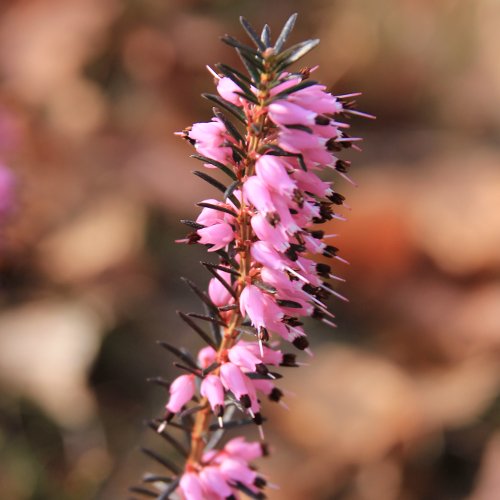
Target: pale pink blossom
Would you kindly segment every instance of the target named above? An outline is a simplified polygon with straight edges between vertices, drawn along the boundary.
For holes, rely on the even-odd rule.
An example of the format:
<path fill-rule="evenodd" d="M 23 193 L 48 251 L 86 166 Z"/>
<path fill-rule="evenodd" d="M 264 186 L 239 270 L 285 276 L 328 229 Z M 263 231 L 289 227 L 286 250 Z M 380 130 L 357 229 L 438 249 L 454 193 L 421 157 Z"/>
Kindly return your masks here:
<path fill-rule="evenodd" d="M 202 229 L 198 229 L 197 232 L 200 237 L 199 243 L 206 244 L 213 245 L 207 250 L 210 252 L 216 251 L 224 247 L 234 239 L 234 229 L 227 223 L 219 223 Z"/>
<path fill-rule="evenodd" d="M 184 405 L 192 398 L 195 392 L 194 375 L 191 374 L 187 375 L 182 375 L 176 378 L 169 387 L 170 397 L 166 407 L 167 411 L 172 414 L 179 412 Z"/>

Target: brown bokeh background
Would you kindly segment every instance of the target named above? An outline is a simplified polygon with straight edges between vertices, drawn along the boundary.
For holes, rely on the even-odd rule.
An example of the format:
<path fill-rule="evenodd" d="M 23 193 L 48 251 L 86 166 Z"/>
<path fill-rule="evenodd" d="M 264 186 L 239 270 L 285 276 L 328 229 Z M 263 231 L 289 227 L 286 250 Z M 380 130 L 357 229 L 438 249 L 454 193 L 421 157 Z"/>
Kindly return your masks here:
<path fill-rule="evenodd" d="M 242 13 L 259 27 L 267 21 L 276 32 L 292 11 L 301 14 L 292 41 L 319 36 L 323 42 L 304 62 L 321 65 L 317 76 L 337 93 L 363 90 L 360 108 L 378 116 L 377 122 L 354 121 L 354 130 L 365 138 L 363 154 L 354 153 L 356 189 L 341 180 L 337 184 L 351 206 L 348 223 L 336 223 L 342 254 L 352 266 L 336 269 L 349 280 L 342 288 L 352 302 L 335 304 L 339 327 L 335 332 L 310 324 L 314 357 L 307 368 L 289 369 L 280 386 L 296 393 L 288 399 L 290 412 L 268 405 L 266 431 L 275 453 L 259 465 L 280 490 L 270 490 L 270 499 L 369 500 L 492 500 L 500 498 L 500 64 L 500 3 L 496 0 L 308 0 L 245 0 L 2 0 L 0 7 L 0 159 L 16 173 L 15 204 L 2 224 L 0 274 L 0 497 L 7 500 L 127 499 L 127 488 L 156 466 L 139 452 L 140 443 L 170 454 L 168 448 L 143 427 L 142 420 L 159 415 L 167 394 L 144 382 L 151 375 L 173 376 L 172 358 L 154 344 L 161 338 L 196 349 L 199 344 L 174 315 L 177 308 L 197 310 L 198 306 L 179 279 L 182 274 L 205 286 L 208 280 L 197 264 L 204 254 L 201 248 L 175 246 L 173 240 L 186 232 L 177 220 L 195 216 L 194 203 L 215 193 L 189 173 L 200 165 L 190 158 L 191 150 L 172 134 L 192 122 L 209 120 L 210 106 L 198 93 L 211 90 L 212 79 L 203 66 L 220 61 L 238 65 L 235 55 L 218 40 L 226 32 L 243 38 L 237 19 Z"/>

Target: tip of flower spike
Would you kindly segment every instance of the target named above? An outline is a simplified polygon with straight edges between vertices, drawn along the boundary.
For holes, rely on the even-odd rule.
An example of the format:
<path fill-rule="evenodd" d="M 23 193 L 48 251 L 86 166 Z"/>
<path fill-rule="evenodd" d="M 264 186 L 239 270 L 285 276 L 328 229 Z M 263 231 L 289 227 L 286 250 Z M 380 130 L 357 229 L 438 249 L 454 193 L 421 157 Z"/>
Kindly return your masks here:
<path fill-rule="evenodd" d="M 305 350 L 304 348 L 304 352 L 306 352 L 310 357 L 314 357 L 314 354 L 310 348 L 306 348 Z"/>
<path fill-rule="evenodd" d="M 163 420 L 160 424 L 157 429 L 157 433 L 160 434 L 164 431 L 168 424 L 169 423 L 165 420 Z"/>
<path fill-rule="evenodd" d="M 222 429 L 224 426 L 223 418 L 220 415 L 218 418 L 218 423 L 220 428 Z"/>

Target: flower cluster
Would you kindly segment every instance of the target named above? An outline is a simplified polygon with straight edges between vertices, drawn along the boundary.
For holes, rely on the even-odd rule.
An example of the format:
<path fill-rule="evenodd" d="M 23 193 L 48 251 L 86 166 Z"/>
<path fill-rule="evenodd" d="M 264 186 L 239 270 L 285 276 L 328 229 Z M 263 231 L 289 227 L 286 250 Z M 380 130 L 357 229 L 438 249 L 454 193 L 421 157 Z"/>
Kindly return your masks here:
<path fill-rule="evenodd" d="M 186 500 L 237 498 L 238 490 L 256 498 L 264 498 L 259 489 L 265 484 L 247 462 L 262 455 L 258 443 L 248 444 L 238 438 L 229 442 L 221 451 L 207 450 L 207 441 L 218 425 L 222 429 L 255 422 L 263 441 L 261 403 L 263 397 L 284 405 L 282 391 L 275 385 L 280 377 L 279 367 L 297 367 L 296 355 L 282 351 L 281 340 L 311 355 L 303 320 L 309 316 L 332 326 L 334 315 L 328 310 L 327 301 L 331 295 L 346 301 L 330 284 L 331 280 L 343 281 L 332 269 L 334 262 L 347 263 L 329 241 L 336 234 L 326 234 L 319 226 L 334 219 L 345 220 L 337 211 L 346 205 L 333 183 L 322 178 L 324 172 L 334 171 L 352 183 L 347 173 L 350 163 L 337 157 L 338 153 L 361 140 L 347 134 L 349 115 L 364 115 L 353 109 L 353 95 L 334 96 L 323 86 L 310 78 L 316 67 L 293 72 L 288 68 L 317 44 L 319 40 L 308 40 L 283 51 L 283 45 L 296 19 L 292 15 L 275 43 L 271 44 L 269 27 L 265 27 L 260 38 L 245 20 L 241 22 L 256 48 L 245 45 L 226 35 L 222 40 L 236 49 L 248 72 L 248 76 L 223 64 L 209 68 L 215 79 L 218 94 L 205 94 L 215 105 L 212 121 L 192 125 L 179 134 L 197 149 L 195 156 L 207 169 L 218 169 L 229 178 L 229 186 L 201 170 L 194 173 L 224 194 L 222 199 L 210 198 L 197 204 L 203 208 L 195 221 L 182 221 L 194 230 L 178 242 L 206 245 L 209 252 L 218 256 L 217 263 L 203 263 L 212 276 L 206 293 L 187 282 L 205 305 L 206 314 L 180 313 L 181 317 L 206 343 L 195 358 L 168 344 L 162 343 L 185 363 L 181 366 L 186 372 L 171 382 L 165 417 L 156 427 L 161 434 L 179 417 L 180 425 L 192 434 L 184 470 L 165 491 L 179 490 Z M 209 322 L 213 334 L 208 334 L 194 319 Z M 235 410 L 245 413 L 246 418 L 233 420 Z"/>
<path fill-rule="evenodd" d="M 202 463 L 194 467 L 190 467 L 183 475 L 180 481 L 180 489 L 185 498 L 196 500 L 213 499 L 235 499 L 239 496 L 237 486 L 242 487 L 247 491 L 252 493 L 254 497 L 261 498 L 260 490 L 266 485 L 266 480 L 260 476 L 248 463 L 267 454 L 266 446 L 257 442 L 246 442 L 243 438 L 239 437 L 229 441 L 221 451 L 211 450 L 203 454 Z"/>

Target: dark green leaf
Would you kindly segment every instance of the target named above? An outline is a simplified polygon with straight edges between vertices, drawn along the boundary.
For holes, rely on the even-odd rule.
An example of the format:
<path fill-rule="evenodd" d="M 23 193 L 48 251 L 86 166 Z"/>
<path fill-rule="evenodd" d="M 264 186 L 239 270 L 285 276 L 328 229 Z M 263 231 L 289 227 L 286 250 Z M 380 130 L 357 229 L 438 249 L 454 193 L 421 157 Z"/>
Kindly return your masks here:
<path fill-rule="evenodd" d="M 227 273 L 232 274 L 237 277 L 241 276 L 240 275 L 240 273 L 235 269 L 228 267 L 220 265 L 212 264 L 210 264 L 213 268 L 221 271 Z M 204 264 L 206 263 L 201 263 Z"/>
<path fill-rule="evenodd" d="M 205 226 L 194 221 L 190 220 L 182 219 L 180 222 L 196 230 L 201 229 L 203 229 Z"/>
<path fill-rule="evenodd" d="M 313 80 L 305 80 L 295 85 L 286 89 L 272 97 L 271 102 L 281 99 L 285 98 L 291 94 L 298 91 L 312 86 L 317 85 L 317 82 Z"/>
<path fill-rule="evenodd" d="M 179 414 L 181 418 L 182 418 L 193 415 L 194 414 L 203 409 L 204 407 L 200 405 L 198 405 L 187 409 L 183 411 Z"/>
<path fill-rule="evenodd" d="M 276 53 L 278 53 L 282 50 L 283 46 L 294 27 L 297 17 L 297 13 L 293 13 L 290 17 L 285 24 L 274 46 Z"/>
<path fill-rule="evenodd" d="M 197 369 L 198 368 L 192 357 L 187 353 L 165 341 L 157 341 L 157 344 L 161 346 L 173 354 L 193 368 Z"/>
<path fill-rule="evenodd" d="M 224 429 L 227 430 L 243 426 L 254 424 L 253 420 L 251 419 L 242 419 L 238 420 L 235 420 L 227 422 L 224 422 Z M 212 424 L 209 428 L 210 431 L 216 431 L 220 428 L 219 427 L 217 423 L 216 424 Z"/>
<path fill-rule="evenodd" d="M 150 421 L 147 426 L 157 433 L 164 439 L 172 445 L 182 456 L 186 457 L 188 456 L 188 452 L 185 447 L 166 430 L 166 428 L 160 433 L 158 433 L 158 429 L 160 424 L 156 423 L 157 422 Z"/>
<path fill-rule="evenodd" d="M 295 62 L 305 55 L 311 50 L 318 45 L 320 39 L 314 39 L 299 43 L 293 46 L 281 53 L 277 60 L 275 71 L 279 72 Z"/>
<path fill-rule="evenodd" d="M 236 39 L 231 36 L 226 34 L 220 38 L 223 42 L 232 47 L 239 50 L 244 53 L 249 55 L 250 57 L 261 58 L 259 52 L 251 47 L 244 44 L 240 42 Z"/>
<path fill-rule="evenodd" d="M 262 42 L 265 46 L 267 48 L 271 47 L 271 31 L 269 25 L 265 24 L 262 31 L 261 36 L 261 40 Z"/>
<path fill-rule="evenodd" d="M 189 325 L 207 344 L 215 349 L 216 349 L 216 346 L 213 340 L 187 315 L 181 311 L 177 311 L 177 313 L 181 318 L 181 319 Z"/>
<path fill-rule="evenodd" d="M 210 324 L 209 322 L 209 327 L 213 337 L 215 340 L 216 345 L 220 345 L 222 341 L 221 327 L 217 324 L 211 322 Z M 218 307 L 216 312 L 215 312 L 205 304 L 204 307 L 206 314 L 210 315 L 219 314 Z"/>
<path fill-rule="evenodd" d="M 214 114 L 224 125 L 229 134 L 238 142 L 245 144 L 245 140 L 239 131 L 235 126 L 217 107 L 213 107 Z"/>
<path fill-rule="evenodd" d="M 149 383 L 153 383 L 162 387 L 168 390 L 169 390 L 171 384 L 170 383 L 170 382 L 160 377 L 150 377 L 145 380 Z"/>
<path fill-rule="evenodd" d="M 287 129 L 298 130 L 311 134 L 313 133 L 313 130 L 309 127 L 305 125 L 299 124 L 288 124 L 290 125 L 285 125 L 285 126 Z"/>
<path fill-rule="evenodd" d="M 236 180 L 228 186 L 224 193 L 224 199 L 230 199 L 238 208 L 240 207 L 240 203 L 238 199 L 233 195 L 234 191 L 239 187 L 240 183 L 240 181 Z"/>
<path fill-rule="evenodd" d="M 200 202 L 196 204 L 196 205 L 200 207 L 208 208 L 214 210 L 224 212 L 234 217 L 237 217 L 237 214 L 233 211 L 227 208 L 222 206 L 216 205 L 206 202 Z"/>
<path fill-rule="evenodd" d="M 229 102 L 219 96 L 213 94 L 203 93 L 202 97 L 216 104 L 229 112 L 244 124 L 246 125 L 246 121 L 245 116 L 241 109 Z"/>
<path fill-rule="evenodd" d="M 213 265 L 209 263 L 202 262 L 202 265 L 211 273 L 213 277 L 219 281 L 228 292 L 229 293 L 236 299 L 237 299 L 237 295 L 235 291 L 226 281 L 222 276 L 213 269 Z"/>
<path fill-rule="evenodd" d="M 178 466 L 165 457 L 159 455 L 155 452 L 146 448 L 141 448 L 142 452 L 158 462 L 170 470 L 175 474 L 179 474 L 181 472 Z"/>
<path fill-rule="evenodd" d="M 133 487 L 129 487 L 129 491 L 134 493 L 138 493 L 145 496 L 153 498 L 157 498 L 158 494 L 154 492 L 143 487 L 137 486 Z"/>
<path fill-rule="evenodd" d="M 155 475 L 156 474 L 147 474 L 143 477 L 142 481 L 146 483 L 150 483 L 159 482 L 168 483 L 168 484 L 172 482 L 172 478 L 171 477 Z"/>
<path fill-rule="evenodd" d="M 276 302 L 279 306 L 284 307 L 291 308 L 295 308 L 299 309 L 303 307 L 302 306 L 300 303 L 290 300 L 282 299 L 276 299 Z"/>
<path fill-rule="evenodd" d="M 224 327 L 227 327 L 226 323 L 225 323 L 221 320 L 213 316 L 200 314 L 198 313 L 191 312 L 186 315 L 187 316 L 191 318 L 194 318 L 213 323 L 217 324 Z"/>
<path fill-rule="evenodd" d="M 212 165 L 218 168 L 231 178 L 234 180 L 236 179 L 236 175 L 230 170 L 231 169 L 220 162 L 219 162 L 210 158 L 203 156 L 199 154 L 192 154 L 191 157 Z"/>
<path fill-rule="evenodd" d="M 191 290 L 202 302 L 208 306 L 210 310 L 217 314 L 217 308 L 215 304 L 211 300 L 207 293 L 201 290 L 195 283 L 190 280 L 186 278 L 182 277 L 181 279 L 188 285 Z"/>
<path fill-rule="evenodd" d="M 240 16 L 240 22 L 242 26 L 248 35 L 249 37 L 254 43 L 260 51 L 264 51 L 266 47 L 259 38 L 259 37 L 254 29 L 248 21 L 242 16 Z"/>
<path fill-rule="evenodd" d="M 194 369 L 189 366 L 186 366 L 181 364 L 177 362 L 174 362 L 173 365 L 174 366 L 178 368 L 188 372 L 196 376 L 201 378 L 201 373 L 199 369 Z M 196 399 L 196 396 L 194 396 L 192 397 Z"/>
<path fill-rule="evenodd" d="M 263 70 L 257 67 L 253 60 L 247 58 L 242 52 L 237 49 L 237 52 L 240 58 L 246 69 L 251 77 L 251 79 L 257 86 L 260 82 L 260 75 Z"/>
<path fill-rule="evenodd" d="M 237 70 L 225 64 L 221 63 L 218 63 L 214 66 L 224 75 L 226 75 L 228 71 L 229 72 L 235 75 L 243 81 L 247 83 L 247 84 L 251 84 L 251 80 L 245 75 Z"/>
<path fill-rule="evenodd" d="M 226 191 L 227 187 L 219 181 L 207 174 L 203 172 L 197 171 L 193 171 L 193 174 L 202 179 L 223 193 Z"/>
<path fill-rule="evenodd" d="M 266 292 L 267 292 L 271 294 L 275 294 L 277 293 L 277 289 L 273 286 L 269 284 L 259 280 L 253 280 L 252 283 L 259 288 Z"/>
<path fill-rule="evenodd" d="M 167 487 L 165 491 L 164 490 L 158 498 L 158 500 L 168 500 L 170 496 L 177 488 L 180 482 L 180 478 L 177 478 Z"/>
<path fill-rule="evenodd" d="M 214 362 L 206 368 L 202 370 L 202 376 L 204 377 L 214 370 L 220 366 L 220 363 Z"/>

